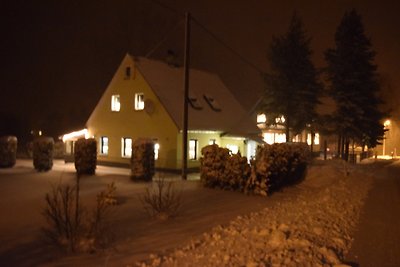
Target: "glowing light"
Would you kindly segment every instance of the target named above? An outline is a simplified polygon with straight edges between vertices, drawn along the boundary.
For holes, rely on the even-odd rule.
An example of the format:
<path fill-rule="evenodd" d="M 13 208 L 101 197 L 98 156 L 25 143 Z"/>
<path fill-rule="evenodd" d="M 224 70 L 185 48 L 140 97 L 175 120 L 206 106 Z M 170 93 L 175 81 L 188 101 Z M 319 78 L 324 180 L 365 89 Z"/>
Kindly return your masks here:
<path fill-rule="evenodd" d="M 120 100 L 120 96 L 118 95 L 112 95 L 111 102 L 111 110 L 114 111 L 119 112 L 121 107 Z"/>
<path fill-rule="evenodd" d="M 391 122 L 390 120 L 386 120 L 384 123 L 385 128 L 386 127 L 390 126 Z"/>
<path fill-rule="evenodd" d="M 136 93 L 135 96 L 135 110 L 143 110 L 144 108 L 144 94 L 142 93 Z"/>
<path fill-rule="evenodd" d="M 154 155 L 156 161 L 159 157 L 159 151 L 160 147 L 159 143 L 155 143 L 154 146 Z"/>
<path fill-rule="evenodd" d="M 63 135 L 62 139 L 63 141 L 64 142 L 68 140 L 74 139 L 80 137 L 84 137 L 85 139 L 89 138 L 89 134 L 87 129 L 81 129 L 83 130 L 76 131 Z"/>
<path fill-rule="evenodd" d="M 257 123 L 265 123 L 266 121 L 266 115 L 264 114 L 258 114 L 257 117 Z"/>
<path fill-rule="evenodd" d="M 232 145 L 228 144 L 226 147 L 230 150 L 232 154 L 237 154 L 239 150 L 238 146 L 236 145 Z"/>
<path fill-rule="evenodd" d="M 318 145 L 320 144 L 319 140 L 320 142 L 320 138 L 319 133 L 315 133 L 314 138 L 314 145 Z M 307 144 L 310 145 L 311 145 L 311 134 L 309 134 L 311 133 L 307 134 Z"/>

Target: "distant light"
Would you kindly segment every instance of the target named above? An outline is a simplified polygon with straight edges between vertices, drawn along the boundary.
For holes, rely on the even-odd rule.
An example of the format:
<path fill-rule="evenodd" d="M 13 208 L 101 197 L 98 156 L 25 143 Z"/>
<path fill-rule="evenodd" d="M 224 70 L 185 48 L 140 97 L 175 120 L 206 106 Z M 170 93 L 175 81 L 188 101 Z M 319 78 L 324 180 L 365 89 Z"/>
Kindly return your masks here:
<path fill-rule="evenodd" d="M 39 135 L 40 137 L 42 135 L 42 131 L 40 129 L 38 133 Z"/>
<path fill-rule="evenodd" d="M 391 122 L 390 120 L 386 120 L 384 123 L 385 128 L 386 127 L 390 126 Z"/>
<path fill-rule="evenodd" d="M 81 129 L 83 130 L 76 131 L 63 135 L 62 139 L 63 141 L 64 142 L 68 140 L 73 139 L 77 137 L 84 136 L 86 140 L 88 137 L 89 139 L 89 134 L 87 129 Z"/>
<path fill-rule="evenodd" d="M 258 114 L 257 117 L 257 123 L 265 123 L 266 121 L 266 115 L 264 114 Z"/>

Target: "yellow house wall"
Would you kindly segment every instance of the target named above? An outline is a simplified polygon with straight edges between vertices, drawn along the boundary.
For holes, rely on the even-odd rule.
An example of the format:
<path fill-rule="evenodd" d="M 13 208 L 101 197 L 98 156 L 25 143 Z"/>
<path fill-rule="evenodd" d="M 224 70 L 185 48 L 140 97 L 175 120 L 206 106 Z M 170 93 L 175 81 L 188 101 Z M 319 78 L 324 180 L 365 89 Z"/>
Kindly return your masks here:
<path fill-rule="evenodd" d="M 192 139 L 198 140 L 197 155 L 197 160 L 188 160 L 188 168 L 195 168 L 200 166 L 201 150 L 204 147 L 208 145 L 211 139 L 215 139 L 218 146 L 226 148 L 228 144 L 231 145 L 237 145 L 242 156 L 247 156 L 247 151 L 245 143 L 243 138 L 225 137 L 220 137 L 220 133 L 216 132 L 210 132 L 202 131 L 204 132 L 198 131 L 200 132 L 188 132 L 188 149 L 189 147 L 189 140 Z M 177 137 L 178 149 L 177 157 L 176 158 L 178 167 L 181 168 L 182 164 L 182 133 L 179 133 Z"/>
<path fill-rule="evenodd" d="M 157 97 L 153 92 L 139 71 L 135 70 L 133 61 L 130 56 L 126 56 L 99 102 L 89 119 L 87 125 L 89 135 L 94 137 L 98 142 L 98 150 L 100 153 L 100 136 L 107 136 L 109 139 L 109 150 L 108 155 L 98 155 L 98 160 L 117 163 L 129 163 L 130 159 L 122 157 L 121 150 L 121 138 L 126 137 L 132 138 L 133 141 L 138 138 L 143 137 L 157 139 L 160 146 L 159 154 L 159 158 L 156 162 L 156 167 L 176 169 L 176 161 L 177 139 L 178 129 Z M 150 99 L 154 105 L 154 111 L 150 114 L 144 110 L 137 111 L 134 109 L 135 93 L 144 93 L 144 100 Z M 121 107 L 119 112 L 111 111 L 111 101 L 112 95 L 120 95 L 120 103 Z M 131 66 L 131 74 L 130 78 L 125 78 L 125 68 Z"/>
<path fill-rule="evenodd" d="M 221 139 L 219 133 L 215 132 L 206 132 L 202 131 L 204 132 L 189 132 L 188 135 L 188 150 L 189 148 L 189 140 L 192 139 L 198 140 L 197 153 L 197 159 L 195 160 L 189 160 L 188 158 L 187 164 L 188 168 L 195 168 L 200 166 L 201 149 L 206 146 L 210 144 L 209 143 L 211 139 L 215 139 L 217 145 L 221 145 Z M 177 134 L 177 150 L 178 152 L 175 158 L 177 163 L 177 165 L 180 169 L 182 166 L 182 133 Z"/>

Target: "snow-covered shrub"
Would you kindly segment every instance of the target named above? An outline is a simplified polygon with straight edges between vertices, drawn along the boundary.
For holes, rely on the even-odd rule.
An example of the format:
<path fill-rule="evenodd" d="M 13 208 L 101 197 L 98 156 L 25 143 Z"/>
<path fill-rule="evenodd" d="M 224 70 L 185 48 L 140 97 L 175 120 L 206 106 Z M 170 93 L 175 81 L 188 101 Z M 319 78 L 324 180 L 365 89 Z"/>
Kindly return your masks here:
<path fill-rule="evenodd" d="M 255 159 L 252 163 L 252 169 L 250 179 L 248 179 L 246 186 L 246 191 L 262 195 L 266 195 L 270 192 L 278 189 L 286 185 L 297 181 L 302 178 L 309 158 L 309 154 L 308 145 L 301 143 L 284 143 L 278 144 L 266 145 L 258 148 Z"/>
<path fill-rule="evenodd" d="M 229 150 L 225 148 L 222 148 L 215 144 L 203 147 L 201 151 L 202 155 L 200 159 L 201 166 L 200 167 L 200 174 L 201 180 L 206 187 L 223 187 L 223 184 L 225 168 L 226 163 L 229 157 Z"/>
<path fill-rule="evenodd" d="M 140 199 L 145 210 L 150 216 L 161 220 L 165 220 L 172 217 L 176 216 L 181 206 L 181 194 L 176 191 L 174 187 L 174 183 L 171 181 L 166 181 L 164 177 L 158 177 L 154 183 L 146 189 L 145 193 L 140 197 Z"/>
<path fill-rule="evenodd" d="M 53 155 L 54 141 L 52 137 L 37 137 L 33 142 L 33 164 L 35 169 L 39 171 L 47 171 L 51 169 L 53 165 Z"/>
<path fill-rule="evenodd" d="M 151 181 L 155 171 L 155 166 L 154 168 L 155 161 L 154 156 L 154 143 L 151 139 L 143 138 L 138 138 L 132 145 L 131 168 L 131 176 L 132 180 L 138 180 Z"/>
<path fill-rule="evenodd" d="M 16 162 L 17 144 L 17 138 L 14 136 L 4 136 L 0 137 L 0 167 L 3 168 L 13 167 L 14 166 Z"/>
<path fill-rule="evenodd" d="M 251 171 L 250 165 L 248 163 L 246 157 L 243 157 L 239 154 L 234 154 L 229 157 L 225 163 L 225 169 L 223 174 L 224 188 L 234 190 L 238 190 L 242 191 L 250 175 Z"/>
<path fill-rule="evenodd" d="M 201 179 L 204 185 L 208 187 L 218 187 L 223 189 L 236 190 L 242 190 L 244 185 L 250 174 L 250 167 L 247 162 L 247 158 L 243 157 L 239 154 L 230 155 L 229 150 L 221 147 L 215 144 L 203 147 L 201 152 L 203 156 L 199 159 L 201 163 L 200 172 Z"/>
<path fill-rule="evenodd" d="M 82 138 L 77 140 L 75 144 L 74 156 L 75 168 L 78 174 L 94 174 L 95 172 L 97 161 L 97 143 L 94 138 L 86 139 Z"/>

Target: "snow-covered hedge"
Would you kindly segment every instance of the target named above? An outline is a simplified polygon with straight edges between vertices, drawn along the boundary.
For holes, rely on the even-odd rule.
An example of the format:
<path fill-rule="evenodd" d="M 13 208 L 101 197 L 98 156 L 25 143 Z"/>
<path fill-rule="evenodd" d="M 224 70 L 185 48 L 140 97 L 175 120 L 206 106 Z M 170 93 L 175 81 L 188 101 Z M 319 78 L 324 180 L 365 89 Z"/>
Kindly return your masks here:
<path fill-rule="evenodd" d="M 277 190 L 283 186 L 294 182 L 302 178 L 304 173 L 309 156 L 308 145 L 301 143 L 286 143 L 284 144 L 277 144 L 261 146 L 257 149 L 256 159 L 251 162 L 251 166 L 247 162 L 247 158 L 239 155 L 230 155 L 228 150 L 217 145 L 210 145 L 203 148 L 202 153 L 200 173 L 201 180 L 205 186 L 233 190 L 242 191 L 266 196 L 272 191 Z"/>
<path fill-rule="evenodd" d="M 52 137 L 37 137 L 33 142 L 33 164 L 35 169 L 39 171 L 47 171 L 51 169 L 53 165 L 53 157 L 54 141 Z"/>
<path fill-rule="evenodd" d="M 303 143 L 283 143 L 279 144 L 266 145 L 258 148 L 255 159 L 252 163 L 252 168 L 251 175 L 246 184 L 246 191 L 262 195 L 266 195 L 271 191 L 277 190 L 283 186 L 293 183 L 303 178 L 304 173 L 310 154 L 307 144 Z"/>
<path fill-rule="evenodd" d="M 151 139 L 145 138 L 138 138 L 132 145 L 131 168 L 131 176 L 132 180 L 138 180 L 151 181 L 155 171 L 154 168 L 155 161 L 154 154 L 154 143 Z"/>
<path fill-rule="evenodd" d="M 78 174 L 94 174 L 95 172 L 97 161 L 97 141 L 93 138 L 87 139 L 81 138 L 83 139 L 78 139 L 75 143 L 74 160 L 75 164 L 75 168 Z"/>
<path fill-rule="evenodd" d="M 232 190 L 242 190 L 245 183 L 250 174 L 250 167 L 247 162 L 247 158 L 242 157 L 238 154 L 234 155 L 230 155 L 229 150 L 218 146 L 215 144 L 213 145 L 209 145 L 202 148 L 201 152 L 203 156 L 200 160 L 201 164 L 200 170 L 201 174 L 201 180 L 206 187 L 215 187 Z"/>
<path fill-rule="evenodd" d="M 16 162 L 17 144 L 17 138 L 14 136 L 4 136 L 0 137 L 0 167 L 3 168 L 13 167 L 14 166 Z"/>

